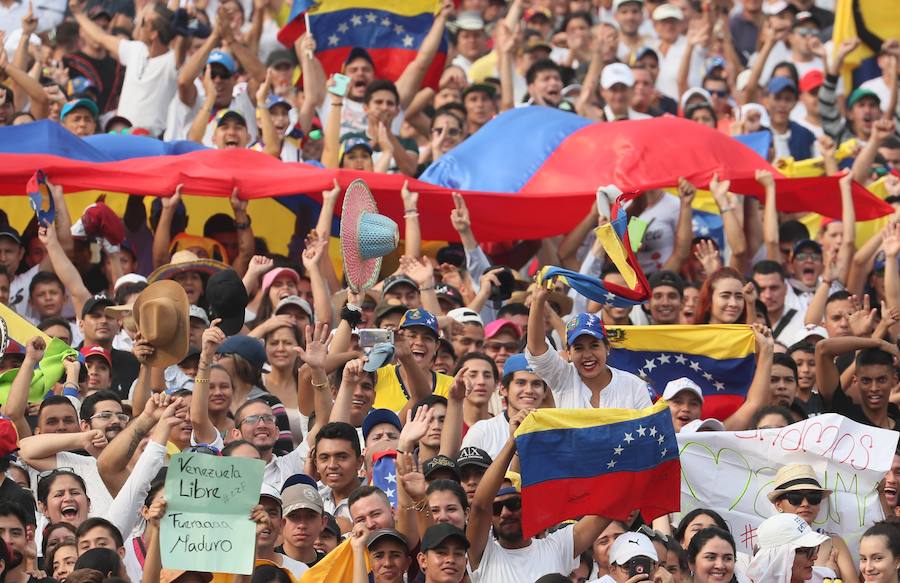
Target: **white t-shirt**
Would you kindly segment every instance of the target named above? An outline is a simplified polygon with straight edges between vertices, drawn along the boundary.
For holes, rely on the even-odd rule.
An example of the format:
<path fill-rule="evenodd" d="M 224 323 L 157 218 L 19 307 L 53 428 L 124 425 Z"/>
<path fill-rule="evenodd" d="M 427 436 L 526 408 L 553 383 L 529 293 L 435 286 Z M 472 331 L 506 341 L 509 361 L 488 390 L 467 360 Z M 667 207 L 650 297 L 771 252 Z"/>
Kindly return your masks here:
<path fill-rule="evenodd" d="M 200 81 L 196 79 L 194 83 L 197 89 L 197 93 L 193 107 L 183 103 L 176 93 L 168 110 L 167 117 L 167 124 L 164 136 L 165 140 L 186 140 L 194 120 L 200 111 L 206 98 L 205 92 Z M 227 108 L 237 111 L 245 118 L 251 142 L 258 140 L 258 132 L 255 113 L 255 107 L 248 94 L 246 84 L 235 86 L 233 99 Z M 213 148 L 213 137 L 216 127 L 216 121 L 213 117 L 207 125 L 203 140 L 203 145 Z"/>
<path fill-rule="evenodd" d="M 310 448 L 305 440 L 289 453 L 283 456 L 273 455 L 271 461 L 266 464 L 264 472 L 263 482 L 271 486 L 280 492 L 285 481 L 294 474 L 304 473 L 306 461 Z M 209 445 L 221 451 L 224 447 L 224 441 L 221 435 L 217 433 L 215 440 Z M 191 440 L 192 445 L 196 445 L 200 442 L 195 441 L 195 436 L 192 431 Z"/>
<path fill-rule="evenodd" d="M 97 467 L 97 461 L 95 457 L 75 454 L 70 452 L 61 452 L 56 455 L 56 468 L 71 468 L 84 480 L 87 491 L 86 495 L 91 500 L 90 516 L 105 516 L 113 502 L 113 498 L 99 474 Z"/>
<path fill-rule="evenodd" d="M 860 86 L 861 88 L 870 90 L 876 93 L 880 100 L 881 109 L 883 111 L 889 102 L 890 96 L 890 91 L 882 75 L 864 82 Z"/>
<path fill-rule="evenodd" d="M 675 236 L 680 208 L 680 200 L 675 196 L 666 194 L 654 205 L 643 212 L 639 218 L 648 224 L 640 249 L 637 254 L 638 262 L 646 275 L 660 270 L 672 254 L 674 250 Z"/>
<path fill-rule="evenodd" d="M 150 58 L 148 48 L 143 42 L 122 40 L 119 45 L 119 61 L 126 69 L 118 110 L 118 114 L 128 119 L 136 127 L 146 128 L 154 136 L 162 135 L 165 128 L 167 108 L 177 91 L 177 75 L 175 51 L 169 51 L 156 57 Z"/>
<path fill-rule="evenodd" d="M 557 573 L 567 574 L 579 566 L 579 559 L 574 557 L 574 526 L 570 525 L 550 534 L 542 539 L 532 539 L 529 546 L 518 549 L 505 549 L 490 535 L 478 568 L 474 572 L 468 567 L 472 583 L 518 582 L 531 582 L 546 574 Z"/>
<path fill-rule="evenodd" d="M 462 447 L 476 447 L 484 450 L 490 455 L 492 459 L 496 457 L 502 449 L 509 437 L 509 422 L 505 414 L 499 414 L 491 419 L 477 421 L 473 426 L 471 426 L 462 441 Z"/>
<path fill-rule="evenodd" d="M 306 564 L 280 553 L 275 553 L 280 555 L 282 562 L 281 566 L 285 569 L 289 570 L 296 580 L 299 580 L 302 576 L 309 568 Z"/>
<path fill-rule="evenodd" d="M 340 136 L 343 136 L 349 133 L 366 133 L 368 126 L 367 116 L 364 111 L 364 106 L 362 102 L 356 101 L 349 99 L 344 99 L 342 108 Z M 331 106 L 331 98 L 327 96 L 317 111 L 320 120 L 327 121 Z M 393 120 L 390 130 L 394 135 L 400 135 L 402 123 L 405 118 L 402 109 Z"/>
<path fill-rule="evenodd" d="M 678 73 L 683 53 L 688 47 L 687 39 L 683 34 L 668 48 L 668 52 L 663 56 L 659 40 L 653 45 L 660 57 L 659 70 L 656 86 L 659 91 L 673 99 L 678 100 L 680 96 L 678 88 Z M 695 47 L 691 55 L 688 77 L 688 87 L 701 87 L 705 68 L 706 50 L 701 47 Z"/>
<path fill-rule="evenodd" d="M 581 379 L 574 365 L 565 361 L 553 347 L 548 345 L 545 353 L 539 356 L 534 356 L 526 348 L 525 353 L 529 366 L 550 386 L 557 408 L 591 408 L 591 390 Z M 599 408 L 612 408 L 641 409 L 651 406 L 651 390 L 647 383 L 631 373 L 608 367 L 612 374 L 611 382 L 599 392 Z"/>
<path fill-rule="evenodd" d="M 41 268 L 39 264 L 19 274 L 15 275 L 10 285 L 10 292 L 8 305 L 20 315 L 33 321 L 35 314 L 33 314 L 30 305 L 30 294 L 29 289 L 31 281 Z"/>

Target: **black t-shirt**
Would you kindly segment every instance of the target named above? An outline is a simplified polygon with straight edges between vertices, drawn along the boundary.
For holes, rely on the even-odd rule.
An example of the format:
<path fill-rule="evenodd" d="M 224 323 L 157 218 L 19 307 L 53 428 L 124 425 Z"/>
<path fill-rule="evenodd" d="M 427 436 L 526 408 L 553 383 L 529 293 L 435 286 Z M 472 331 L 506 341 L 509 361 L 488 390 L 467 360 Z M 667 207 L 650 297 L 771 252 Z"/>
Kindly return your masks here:
<path fill-rule="evenodd" d="M 867 417 L 863 408 L 857 404 L 844 392 L 839 384 L 834 393 L 831 400 L 830 412 L 838 413 L 843 415 L 854 421 L 864 424 L 874 426 L 874 423 Z M 894 424 L 893 429 L 896 429 L 900 424 L 900 408 L 890 402 L 887 409 L 887 414 Z"/>
<path fill-rule="evenodd" d="M 20 507 L 25 511 L 26 519 L 26 524 L 36 526 L 36 506 L 34 498 L 31 494 L 5 475 L 3 480 L 0 484 L 0 500 L 5 501 L 9 501 Z"/>
<path fill-rule="evenodd" d="M 809 400 L 805 402 L 798 398 L 795 399 L 792 408 L 795 408 L 801 411 L 808 417 L 819 415 L 826 412 L 826 408 L 823 400 L 818 393 L 812 393 Z"/>
<path fill-rule="evenodd" d="M 136 358 L 130 352 L 113 349 L 111 351 L 112 360 L 111 383 L 111 389 L 119 394 L 122 399 L 127 399 L 132 385 L 139 375 L 140 365 Z"/>
<path fill-rule="evenodd" d="M 78 51 L 64 56 L 63 60 L 65 65 L 69 70 L 72 78 L 83 77 L 92 84 L 98 95 L 98 105 L 102 114 L 116 109 L 124 78 L 124 69 L 118 61 L 108 56 L 103 59 L 93 59 L 82 52 Z"/>

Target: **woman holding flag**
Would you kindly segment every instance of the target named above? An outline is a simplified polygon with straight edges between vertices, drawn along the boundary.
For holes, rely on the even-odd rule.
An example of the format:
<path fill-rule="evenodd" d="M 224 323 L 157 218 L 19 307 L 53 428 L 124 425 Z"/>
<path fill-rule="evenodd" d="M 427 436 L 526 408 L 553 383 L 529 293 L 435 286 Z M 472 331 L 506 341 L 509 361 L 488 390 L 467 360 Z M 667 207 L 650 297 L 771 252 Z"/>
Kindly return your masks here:
<path fill-rule="evenodd" d="M 536 286 L 533 294 L 527 334 L 526 358 L 530 367 L 551 389 L 558 408 L 617 408 L 640 409 L 651 406 L 652 389 L 636 375 L 607 366 L 607 360 L 610 349 L 605 327 L 599 315 L 586 313 L 579 314 L 566 325 L 566 341 L 568 348 L 568 361 L 554 348 L 547 343 L 545 321 L 546 301 L 549 291 L 542 286 Z"/>

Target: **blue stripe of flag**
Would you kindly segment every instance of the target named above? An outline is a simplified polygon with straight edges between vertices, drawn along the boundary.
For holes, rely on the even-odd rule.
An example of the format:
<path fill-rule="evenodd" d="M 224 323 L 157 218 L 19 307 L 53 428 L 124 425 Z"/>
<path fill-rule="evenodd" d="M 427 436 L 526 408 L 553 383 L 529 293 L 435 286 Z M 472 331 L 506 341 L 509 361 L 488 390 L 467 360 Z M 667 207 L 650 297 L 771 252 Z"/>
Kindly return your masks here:
<path fill-rule="evenodd" d="M 552 480 L 586 478 L 621 472 L 638 472 L 651 469 L 664 462 L 678 458 L 678 448 L 670 412 L 666 409 L 655 414 L 634 420 L 574 429 L 552 429 L 530 432 L 515 438 L 520 459 L 541 460 L 539 471 L 530 472 L 522 476 L 524 487 Z"/>
<path fill-rule="evenodd" d="M 608 355 L 608 365 L 646 378 L 660 395 L 668 382 L 683 377 L 689 378 L 700 386 L 705 396 L 726 395 L 745 396 L 752 381 L 755 368 L 755 355 L 751 354 L 741 358 L 717 359 L 701 355 L 675 351 L 638 351 L 616 346 Z"/>
<path fill-rule="evenodd" d="M 317 3 L 313 0 L 293 0 L 291 9 L 288 20 L 290 22 L 301 16 L 315 6 Z"/>
<path fill-rule="evenodd" d="M 400 49 L 417 50 L 428 33 L 434 20 L 433 13 L 424 13 L 413 16 L 404 16 L 386 11 L 367 9 L 349 9 L 330 12 L 310 14 L 310 25 L 316 41 L 317 51 L 344 48 L 363 47 L 369 49 Z M 441 47 L 446 50 L 446 40 Z"/>

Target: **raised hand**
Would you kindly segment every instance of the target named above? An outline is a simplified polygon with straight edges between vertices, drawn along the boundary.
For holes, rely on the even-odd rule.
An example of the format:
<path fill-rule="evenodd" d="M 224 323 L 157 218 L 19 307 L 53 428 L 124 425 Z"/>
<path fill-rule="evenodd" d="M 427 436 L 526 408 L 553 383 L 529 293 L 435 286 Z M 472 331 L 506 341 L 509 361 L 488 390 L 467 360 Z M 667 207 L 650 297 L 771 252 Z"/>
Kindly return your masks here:
<path fill-rule="evenodd" d="M 877 308 L 871 308 L 870 296 L 867 294 L 863 296 L 863 300 L 861 307 L 857 299 L 855 303 L 855 310 L 849 317 L 849 323 L 852 335 L 857 336 L 868 336 L 873 332 L 875 325 L 874 321 L 877 313 Z"/>
<path fill-rule="evenodd" d="M 42 360 L 46 349 L 46 344 L 43 338 L 39 336 L 35 336 L 30 339 L 25 346 L 26 350 L 25 359 L 36 364 Z"/>
<path fill-rule="evenodd" d="M 886 225 L 883 231 L 882 247 L 887 257 L 896 257 L 900 252 L 900 223 L 893 222 Z"/>
<path fill-rule="evenodd" d="M 400 271 L 411 278 L 421 287 L 428 287 L 432 285 L 434 280 L 434 271 L 427 257 L 420 259 L 404 255 L 399 259 Z"/>
<path fill-rule="evenodd" d="M 169 197 L 161 198 L 161 204 L 163 209 L 174 209 L 178 206 L 181 201 L 183 184 L 178 184 L 174 193 Z"/>
<path fill-rule="evenodd" d="M 680 196 L 681 204 L 685 206 L 690 206 L 692 203 L 697 191 L 697 187 L 683 177 L 679 177 L 678 182 L 678 189 Z"/>
<path fill-rule="evenodd" d="M 310 242 L 304 250 L 301 256 L 302 263 L 308 272 L 317 268 L 325 255 L 325 250 L 328 245 L 328 239 L 324 238 L 317 238 Z"/>
<path fill-rule="evenodd" d="M 415 211 L 417 208 L 417 204 L 419 196 L 418 192 L 410 191 L 408 187 L 408 181 L 405 181 L 401 189 L 401 195 L 405 211 Z"/>
<path fill-rule="evenodd" d="M 333 182 L 333 187 L 329 190 L 322 191 L 323 200 L 329 202 L 333 204 L 341 194 L 341 188 L 338 183 L 338 182 L 335 178 Z"/>
<path fill-rule="evenodd" d="M 457 401 L 461 401 L 466 398 L 472 389 L 471 383 L 467 377 L 468 368 L 464 366 L 456 374 L 454 378 L 454 382 L 449 391 L 449 398 Z"/>
<path fill-rule="evenodd" d="M 398 452 L 397 461 L 397 473 L 398 483 L 406 492 L 412 501 L 417 503 L 421 501 L 425 498 L 428 485 L 422 472 L 415 468 L 413 456 L 410 452 Z"/>
<path fill-rule="evenodd" d="M 248 207 L 249 201 L 241 199 L 239 195 L 239 189 L 236 187 L 234 187 L 231 194 L 230 201 L 232 208 L 235 213 L 246 213 Z"/>
<path fill-rule="evenodd" d="M 755 335 L 757 352 L 760 352 L 766 350 L 770 353 L 774 351 L 774 338 L 770 329 L 762 324 L 754 323 L 750 325 Z"/>
<path fill-rule="evenodd" d="M 201 343 L 201 359 L 205 362 L 211 361 L 218 348 L 226 340 L 226 335 L 219 325 L 221 322 L 221 318 L 217 318 L 212 321 L 211 326 L 202 332 Z"/>
<path fill-rule="evenodd" d="M 266 107 L 266 103 L 271 90 L 271 84 L 272 80 L 271 69 L 267 69 L 265 79 L 259 86 L 256 95 L 256 101 L 257 107 L 262 108 Z"/>
<path fill-rule="evenodd" d="M 418 443 L 420 439 L 426 435 L 428 428 L 433 418 L 433 413 L 428 405 L 423 405 L 416 410 L 415 417 L 410 409 L 407 413 L 407 418 L 406 423 L 403 427 L 399 439 L 399 443 L 404 444 L 408 444 L 413 446 Z"/>
<path fill-rule="evenodd" d="M 695 246 L 694 255 L 703 267 L 705 272 L 708 276 L 717 271 L 722 267 L 722 263 L 719 250 L 712 241 L 705 239 L 701 239 Z"/>
<path fill-rule="evenodd" d="M 306 348 L 296 347 L 294 349 L 306 363 L 313 369 L 323 370 L 328 352 L 328 347 L 331 341 L 329 334 L 329 327 L 327 323 L 318 322 L 315 326 L 307 325 L 305 330 L 306 344 Z"/>
<path fill-rule="evenodd" d="M 254 255 L 252 258 L 248 266 L 248 275 L 254 280 L 269 271 L 274 267 L 274 259 L 260 255 Z"/>
<path fill-rule="evenodd" d="M 149 343 L 139 331 L 135 337 L 133 342 L 132 353 L 141 365 L 147 366 L 151 365 L 157 349 Z"/>
<path fill-rule="evenodd" d="M 464 199 L 459 193 L 453 191 L 452 195 L 455 207 L 451 212 L 451 222 L 455 230 L 461 233 L 468 232 L 471 228 L 471 220 L 469 212 Z"/>
<path fill-rule="evenodd" d="M 757 169 L 755 173 L 755 179 L 762 187 L 767 188 L 774 187 L 775 184 L 773 175 L 767 170 Z"/>

